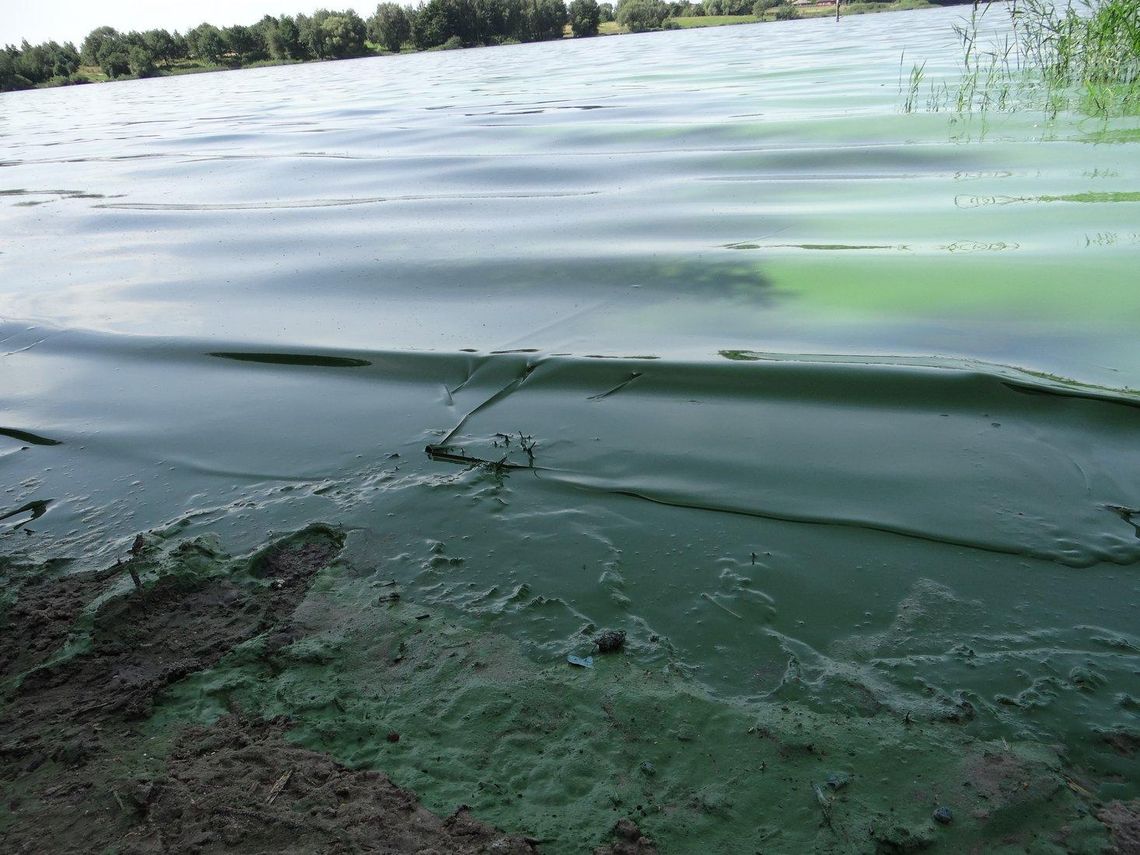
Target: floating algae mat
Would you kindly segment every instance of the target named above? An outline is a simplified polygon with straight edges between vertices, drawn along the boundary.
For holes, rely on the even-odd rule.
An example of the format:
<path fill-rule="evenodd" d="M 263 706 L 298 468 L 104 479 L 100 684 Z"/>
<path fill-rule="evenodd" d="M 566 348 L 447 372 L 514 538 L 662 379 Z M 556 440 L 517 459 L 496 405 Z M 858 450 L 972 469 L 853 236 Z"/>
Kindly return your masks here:
<path fill-rule="evenodd" d="M 1015 112 L 975 119 L 903 112 L 898 57 L 928 57 L 927 75 L 949 79 L 958 60 L 951 9 L 327 63 L 9 94 L 0 99 L 0 414 L 3 732 L 1 833 L 17 846 L 51 839 L 54 849 L 319 851 L 366 846 L 377 827 L 406 850 L 579 852 L 652 840 L 658 852 L 1130 851 L 1140 799 L 1140 441 L 1140 153 L 1137 120 Z M 626 633 L 619 649 L 603 653 L 593 642 L 605 629 Z"/>

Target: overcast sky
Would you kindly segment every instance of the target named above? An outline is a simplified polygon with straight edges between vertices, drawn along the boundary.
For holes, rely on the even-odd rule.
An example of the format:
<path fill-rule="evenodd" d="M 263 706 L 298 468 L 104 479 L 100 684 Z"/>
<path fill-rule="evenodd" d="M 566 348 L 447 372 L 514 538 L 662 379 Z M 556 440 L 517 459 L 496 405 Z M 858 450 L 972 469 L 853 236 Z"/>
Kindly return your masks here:
<path fill-rule="evenodd" d="M 50 40 L 75 42 L 77 47 L 88 32 L 99 26 L 108 25 L 124 31 L 160 28 L 184 31 L 205 22 L 221 26 L 254 23 L 266 14 L 278 15 L 282 14 L 311 13 L 319 8 L 353 8 L 366 19 L 372 14 L 378 0 L 338 2 L 334 0 L 227 0 L 182 0 L 0 0 L 0 44 L 18 44 L 25 38 L 33 44 Z"/>

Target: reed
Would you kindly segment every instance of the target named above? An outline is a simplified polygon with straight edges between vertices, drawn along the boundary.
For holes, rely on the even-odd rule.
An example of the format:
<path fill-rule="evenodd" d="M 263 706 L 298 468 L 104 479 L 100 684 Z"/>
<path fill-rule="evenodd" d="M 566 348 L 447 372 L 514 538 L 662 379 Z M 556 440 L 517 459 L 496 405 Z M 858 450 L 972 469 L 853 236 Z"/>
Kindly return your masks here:
<path fill-rule="evenodd" d="M 979 113 L 1039 109 L 1052 118 L 1064 110 L 1104 117 L 1140 114 L 1140 0 L 1083 0 L 1060 7 L 1049 0 L 1016 0 L 1006 8 L 1012 22 L 1012 33 L 985 42 L 985 15 L 993 14 L 991 6 L 975 6 L 969 16 L 954 27 L 962 48 L 963 71 L 955 83 L 932 83 L 925 107 L 934 112 Z M 918 110 L 917 90 L 924 76 L 924 66 L 914 65 L 907 87 L 902 87 L 904 113 Z"/>

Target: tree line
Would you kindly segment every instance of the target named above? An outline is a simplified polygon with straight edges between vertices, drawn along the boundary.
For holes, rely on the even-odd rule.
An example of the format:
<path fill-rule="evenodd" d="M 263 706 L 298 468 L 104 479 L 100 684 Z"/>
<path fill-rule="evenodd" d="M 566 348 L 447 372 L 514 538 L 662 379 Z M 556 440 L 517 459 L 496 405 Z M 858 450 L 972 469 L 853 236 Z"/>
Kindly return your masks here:
<path fill-rule="evenodd" d="M 22 44 L 0 48 L 0 91 L 89 82 L 82 68 L 97 68 L 109 79 L 149 77 L 170 72 L 180 66 L 237 68 L 261 64 L 350 58 L 411 49 L 423 50 L 561 39 L 568 23 L 575 37 L 596 35 L 601 22 L 615 21 L 636 32 L 668 26 L 670 18 L 688 15 L 747 14 L 753 11 L 753 0 L 704 0 L 703 4 L 657 0 L 620 0 L 617 6 L 592 0 L 572 0 L 567 8 L 563 0 L 427 0 L 414 9 L 383 1 L 366 21 L 351 9 L 339 11 L 323 9 L 309 15 L 265 16 L 255 24 L 218 27 L 205 22 L 183 34 L 162 29 L 124 33 L 106 25 L 93 30 L 78 49 L 73 43 Z M 756 0 L 754 6 L 768 8 L 779 0 Z"/>

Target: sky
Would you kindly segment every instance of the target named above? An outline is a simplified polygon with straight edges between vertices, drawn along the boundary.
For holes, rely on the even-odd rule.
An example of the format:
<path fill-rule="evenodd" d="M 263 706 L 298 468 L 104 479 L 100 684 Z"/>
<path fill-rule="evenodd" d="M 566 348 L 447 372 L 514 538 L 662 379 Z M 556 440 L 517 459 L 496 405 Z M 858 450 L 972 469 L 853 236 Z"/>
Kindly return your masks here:
<path fill-rule="evenodd" d="M 266 14 L 274 15 L 304 13 L 308 14 L 320 8 L 353 8 L 366 19 L 373 13 L 378 0 L 346 0 L 191 0 L 31 0 L 0 0 L 0 44 L 19 44 L 23 38 L 34 44 L 51 40 L 60 42 L 73 41 L 78 47 L 88 32 L 99 26 L 108 25 L 124 31 L 160 28 L 185 31 L 205 22 L 221 26 L 254 23 Z"/>

